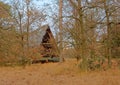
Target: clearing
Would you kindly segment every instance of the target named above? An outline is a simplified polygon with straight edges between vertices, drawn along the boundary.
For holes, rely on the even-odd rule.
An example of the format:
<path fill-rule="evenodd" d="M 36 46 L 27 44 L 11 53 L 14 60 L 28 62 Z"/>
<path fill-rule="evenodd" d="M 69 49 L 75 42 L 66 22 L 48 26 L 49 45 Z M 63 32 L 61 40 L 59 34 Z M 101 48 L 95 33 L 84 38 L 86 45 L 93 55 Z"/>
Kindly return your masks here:
<path fill-rule="evenodd" d="M 77 66 L 75 61 L 73 60 L 69 60 L 63 63 L 52 63 L 38 64 L 34 64 L 30 66 L 26 66 L 24 69 L 21 67 L 15 66 L 17 67 L 0 67 L 0 85 L 120 85 L 120 70 L 118 69 L 113 69 L 105 71 L 101 71 L 87 72 L 80 72 L 80 71 Z"/>

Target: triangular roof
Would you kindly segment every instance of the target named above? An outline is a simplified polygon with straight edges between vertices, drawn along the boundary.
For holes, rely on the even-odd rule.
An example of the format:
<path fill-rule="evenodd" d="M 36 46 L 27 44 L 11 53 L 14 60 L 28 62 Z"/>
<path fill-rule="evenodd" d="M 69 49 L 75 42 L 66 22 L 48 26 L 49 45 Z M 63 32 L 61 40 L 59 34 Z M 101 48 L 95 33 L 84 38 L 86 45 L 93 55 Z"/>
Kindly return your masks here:
<path fill-rule="evenodd" d="M 36 47 L 40 50 L 41 50 L 42 53 L 41 54 L 45 56 L 48 55 L 46 56 L 50 55 L 48 56 L 52 55 L 53 56 L 58 56 L 59 52 L 58 48 L 53 35 L 51 31 L 49 26 L 47 25 L 45 25 L 40 28 L 35 30 L 30 33 L 29 44 L 31 47 Z"/>
<path fill-rule="evenodd" d="M 30 39 L 29 37 L 30 46 L 37 46 L 41 44 L 45 35 L 46 35 L 47 31 L 49 30 L 50 33 L 53 38 L 54 38 L 50 29 L 49 25 L 45 25 L 41 27 L 42 28 L 37 29 L 30 33 Z"/>

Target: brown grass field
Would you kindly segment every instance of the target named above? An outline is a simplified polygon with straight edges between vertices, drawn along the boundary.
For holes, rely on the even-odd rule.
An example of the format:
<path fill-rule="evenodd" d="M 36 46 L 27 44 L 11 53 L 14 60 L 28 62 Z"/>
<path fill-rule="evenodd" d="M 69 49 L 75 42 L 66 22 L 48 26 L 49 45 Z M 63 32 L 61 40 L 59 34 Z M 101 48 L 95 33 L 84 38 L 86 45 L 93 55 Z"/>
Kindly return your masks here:
<path fill-rule="evenodd" d="M 0 85 L 120 85 L 120 70 L 118 69 L 111 69 L 104 71 L 99 71 L 99 70 L 91 72 L 81 72 L 77 65 L 75 60 L 67 60 L 66 62 L 62 63 L 54 63 L 36 64 L 28 66 L 26 66 L 23 70 L 23 68 L 18 66 L 12 67 L 0 67 Z"/>

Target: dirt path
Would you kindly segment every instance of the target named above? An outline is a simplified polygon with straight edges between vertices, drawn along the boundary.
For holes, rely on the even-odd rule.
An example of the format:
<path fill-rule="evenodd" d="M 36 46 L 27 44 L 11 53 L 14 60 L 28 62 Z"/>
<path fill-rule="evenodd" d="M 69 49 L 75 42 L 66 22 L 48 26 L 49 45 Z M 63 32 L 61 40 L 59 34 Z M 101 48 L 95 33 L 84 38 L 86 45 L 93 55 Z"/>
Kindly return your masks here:
<path fill-rule="evenodd" d="M 115 69 L 106 71 L 91 72 L 85 73 L 80 73 L 78 69 L 75 64 L 75 63 L 66 62 L 61 64 L 59 63 L 53 63 L 41 64 L 37 64 L 29 66 L 28 66 L 24 69 L 21 67 L 1 67 L 0 70 L 0 85 L 120 85 L 120 70 Z"/>

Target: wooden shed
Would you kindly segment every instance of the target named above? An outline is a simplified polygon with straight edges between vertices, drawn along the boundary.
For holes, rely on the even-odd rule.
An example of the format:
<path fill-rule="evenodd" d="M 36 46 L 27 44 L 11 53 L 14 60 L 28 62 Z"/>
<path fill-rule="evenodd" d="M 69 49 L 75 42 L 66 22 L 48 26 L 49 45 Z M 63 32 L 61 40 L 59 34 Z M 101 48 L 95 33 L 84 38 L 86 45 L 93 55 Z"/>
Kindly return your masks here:
<path fill-rule="evenodd" d="M 40 50 L 38 51 L 41 55 L 42 58 L 41 59 L 45 58 L 43 59 L 47 58 L 46 59 L 50 58 L 48 59 L 57 58 L 59 57 L 59 51 L 57 45 L 57 43 L 56 43 L 53 35 L 49 26 L 50 25 L 45 25 L 43 26 L 42 27 L 38 29 L 33 31 L 32 33 L 31 31 L 30 37 L 31 35 L 30 40 L 30 45 L 31 47 L 35 47 Z"/>

